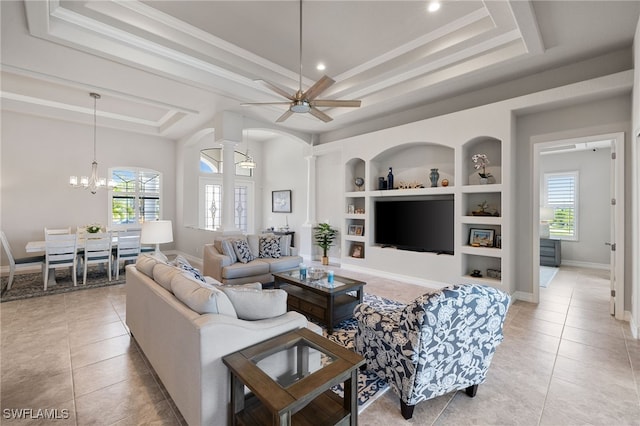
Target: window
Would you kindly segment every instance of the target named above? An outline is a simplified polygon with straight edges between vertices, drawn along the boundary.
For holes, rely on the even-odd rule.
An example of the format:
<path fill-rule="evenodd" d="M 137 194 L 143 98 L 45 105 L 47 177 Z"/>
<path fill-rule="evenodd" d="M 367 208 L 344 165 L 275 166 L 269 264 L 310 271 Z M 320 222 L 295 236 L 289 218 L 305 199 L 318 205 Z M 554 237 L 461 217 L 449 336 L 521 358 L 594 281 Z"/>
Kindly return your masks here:
<path fill-rule="evenodd" d="M 544 174 L 544 205 L 554 210 L 553 217 L 549 227 L 550 237 L 555 239 L 578 240 L 578 171 L 573 172 L 555 173 L 548 173 Z"/>
<path fill-rule="evenodd" d="M 201 173 L 212 173 L 214 174 L 223 173 L 222 148 L 208 148 L 200 151 L 200 161 L 199 168 Z M 234 152 L 235 170 L 235 176 L 244 176 L 249 177 L 253 176 L 253 170 L 251 169 L 243 168 L 238 165 L 240 162 L 248 160 L 249 158 L 248 154 L 237 151 Z"/>
<path fill-rule="evenodd" d="M 161 219 L 161 173 L 153 170 L 134 168 L 114 168 L 109 170 L 111 178 L 117 184 L 111 192 L 110 205 L 111 216 L 110 214 L 109 225 L 141 224 L 145 221 Z"/>
<path fill-rule="evenodd" d="M 202 177 L 200 180 L 200 226 L 205 229 L 215 230 L 221 227 L 222 223 L 222 181 L 218 178 L 208 178 Z M 253 187 L 253 182 L 236 180 L 236 185 L 234 195 L 235 204 L 234 209 L 235 214 L 234 221 L 235 226 L 240 229 L 245 233 L 251 233 L 250 225 L 251 220 L 249 207 L 252 201 Z"/>

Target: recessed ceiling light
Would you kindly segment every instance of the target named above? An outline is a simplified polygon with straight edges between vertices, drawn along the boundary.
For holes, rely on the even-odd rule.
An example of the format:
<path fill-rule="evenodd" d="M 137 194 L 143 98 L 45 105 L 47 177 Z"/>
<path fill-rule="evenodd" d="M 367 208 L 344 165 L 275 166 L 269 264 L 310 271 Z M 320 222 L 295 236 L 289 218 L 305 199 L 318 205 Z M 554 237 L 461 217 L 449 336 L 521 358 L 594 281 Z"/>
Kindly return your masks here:
<path fill-rule="evenodd" d="M 318 63 L 316 69 L 319 71 L 324 71 L 326 68 L 325 64 L 321 63 Z"/>
<path fill-rule="evenodd" d="M 432 13 L 437 11 L 440 9 L 441 5 L 441 3 L 437 1 L 431 1 L 428 6 L 428 11 Z"/>

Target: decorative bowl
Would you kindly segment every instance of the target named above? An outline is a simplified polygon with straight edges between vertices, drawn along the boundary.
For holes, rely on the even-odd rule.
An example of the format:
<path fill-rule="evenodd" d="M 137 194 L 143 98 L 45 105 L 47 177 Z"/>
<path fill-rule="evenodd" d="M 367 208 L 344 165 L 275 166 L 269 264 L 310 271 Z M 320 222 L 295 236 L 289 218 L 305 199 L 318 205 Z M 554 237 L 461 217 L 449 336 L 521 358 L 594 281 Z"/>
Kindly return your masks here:
<path fill-rule="evenodd" d="M 312 267 L 308 269 L 308 276 L 310 280 L 319 280 L 323 278 L 325 273 L 325 272 L 322 268 L 318 268 Z"/>

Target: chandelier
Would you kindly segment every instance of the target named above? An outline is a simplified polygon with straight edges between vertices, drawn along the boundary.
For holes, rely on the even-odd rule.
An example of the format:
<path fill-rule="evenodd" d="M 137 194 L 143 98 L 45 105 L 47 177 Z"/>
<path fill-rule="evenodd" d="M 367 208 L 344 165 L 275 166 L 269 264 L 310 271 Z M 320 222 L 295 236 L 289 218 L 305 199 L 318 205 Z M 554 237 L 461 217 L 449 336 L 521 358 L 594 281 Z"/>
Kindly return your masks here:
<path fill-rule="evenodd" d="M 239 162 L 238 166 L 245 169 L 253 169 L 256 167 L 256 163 L 250 155 L 249 157 L 249 150 L 247 149 L 244 160 Z"/>
<path fill-rule="evenodd" d="M 249 131 L 247 128 L 246 133 L 246 142 L 247 150 L 246 148 L 245 158 L 241 161 L 236 164 L 241 168 L 246 169 L 252 169 L 256 168 L 257 164 L 256 163 L 251 156 L 249 156 Z"/>
<path fill-rule="evenodd" d="M 70 186 L 76 188 L 89 189 L 92 194 L 96 194 L 97 190 L 101 188 L 111 188 L 115 187 L 115 182 L 110 179 L 107 183 L 107 179 L 98 177 L 98 164 L 96 160 L 96 137 L 97 127 L 96 123 L 97 109 L 97 100 L 102 97 L 96 93 L 90 93 L 90 95 L 94 100 L 94 126 L 93 149 L 93 160 L 91 168 L 91 177 L 83 176 L 78 180 L 78 176 L 70 176 L 69 182 Z"/>

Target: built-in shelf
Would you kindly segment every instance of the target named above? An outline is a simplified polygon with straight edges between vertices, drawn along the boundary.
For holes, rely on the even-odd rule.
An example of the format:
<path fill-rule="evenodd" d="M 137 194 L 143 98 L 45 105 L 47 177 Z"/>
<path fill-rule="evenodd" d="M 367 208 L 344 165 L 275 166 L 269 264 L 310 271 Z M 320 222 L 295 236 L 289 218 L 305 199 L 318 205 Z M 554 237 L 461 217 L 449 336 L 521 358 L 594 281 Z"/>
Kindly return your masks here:
<path fill-rule="evenodd" d="M 481 256 L 496 257 L 501 257 L 503 251 L 499 248 L 489 247 L 476 247 L 467 245 L 461 247 L 461 253 Z"/>
<path fill-rule="evenodd" d="M 471 193 L 494 192 L 501 192 L 503 185 L 501 184 L 486 184 L 482 185 L 465 185 L 460 188 L 463 193 Z"/>
<path fill-rule="evenodd" d="M 357 267 L 379 269 L 390 274 L 418 276 L 422 279 L 455 283 L 461 279 L 507 289 L 511 288 L 510 252 L 504 247 L 509 247 L 509 224 L 510 198 L 504 190 L 510 188 L 510 182 L 503 179 L 503 159 L 509 158 L 509 145 L 497 138 L 481 136 L 461 141 L 393 143 L 379 151 L 360 151 L 344 152 L 345 180 L 343 227 L 341 235 L 343 261 L 348 265 L 358 263 Z M 456 206 L 454 256 L 439 256 L 434 253 L 419 252 L 382 248 L 374 242 L 375 201 L 393 198 L 403 199 L 438 197 L 444 195 L 452 197 Z M 502 247 L 474 247 L 468 244 L 471 229 L 492 230 L 494 234 L 494 243 Z M 482 183 L 472 160 L 474 154 L 485 153 L 491 162 L 485 171 L 492 175 L 488 183 Z M 389 167 L 393 168 L 395 187 L 401 183 L 411 186 L 418 184 L 425 187 L 401 189 L 380 189 L 381 178 L 386 181 Z M 430 187 L 430 169 L 437 169 L 439 174 L 438 186 Z M 355 244 L 362 244 L 362 258 L 355 258 L 350 255 Z M 363 226 L 363 235 L 348 235 L 349 226 Z M 363 177 L 365 184 L 361 191 L 353 186 L 354 177 Z M 500 271 L 501 278 L 487 278 L 487 270 Z M 472 270 L 483 274 L 482 278 L 471 277 Z M 472 215 L 481 210 L 491 215 Z M 354 214 L 353 209 L 361 209 L 361 214 Z M 442 186 L 443 178 L 448 181 L 448 186 Z M 425 133 L 425 139 L 429 141 L 429 135 Z"/>
<path fill-rule="evenodd" d="M 502 217 L 490 216 L 461 216 L 461 223 L 465 224 L 492 225 L 501 225 L 502 221 Z"/>

